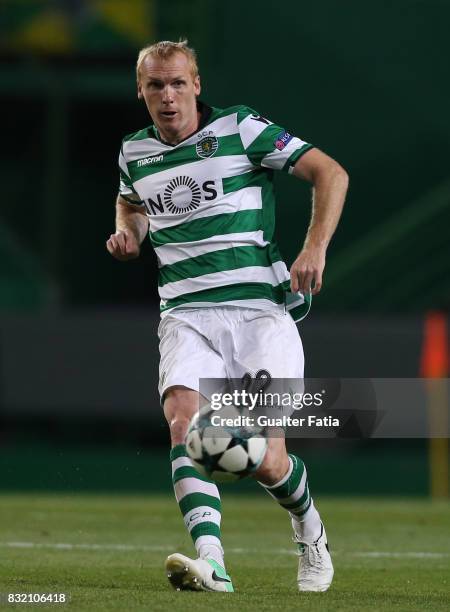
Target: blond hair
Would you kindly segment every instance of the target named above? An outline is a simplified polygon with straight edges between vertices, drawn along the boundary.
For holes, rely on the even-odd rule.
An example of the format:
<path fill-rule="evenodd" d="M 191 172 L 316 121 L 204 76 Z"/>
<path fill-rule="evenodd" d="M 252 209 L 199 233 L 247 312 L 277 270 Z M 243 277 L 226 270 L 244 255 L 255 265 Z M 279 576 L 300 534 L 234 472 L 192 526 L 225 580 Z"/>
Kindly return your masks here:
<path fill-rule="evenodd" d="M 188 46 L 188 41 L 185 39 L 178 42 L 166 41 L 161 41 L 141 49 L 138 56 L 136 67 L 137 80 L 139 83 L 140 73 L 140 68 L 144 60 L 148 56 L 150 56 L 164 60 L 170 59 L 175 53 L 181 53 L 186 56 L 189 64 L 191 73 L 193 78 L 197 77 L 199 73 L 198 70 L 196 51 Z"/>

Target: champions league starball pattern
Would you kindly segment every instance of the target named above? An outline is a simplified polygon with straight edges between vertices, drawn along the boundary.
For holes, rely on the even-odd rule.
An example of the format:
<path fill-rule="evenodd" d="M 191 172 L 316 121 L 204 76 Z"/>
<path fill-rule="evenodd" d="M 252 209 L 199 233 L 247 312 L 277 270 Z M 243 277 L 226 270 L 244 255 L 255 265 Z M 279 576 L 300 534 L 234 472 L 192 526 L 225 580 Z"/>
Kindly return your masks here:
<path fill-rule="evenodd" d="M 263 461 L 267 447 L 267 441 L 264 436 L 261 428 L 214 426 L 211 421 L 216 411 L 209 409 L 208 411 L 195 415 L 191 421 L 186 438 L 186 450 L 194 466 L 201 474 L 218 482 L 232 482 L 243 478 L 254 472 Z M 233 420 L 238 420 L 239 410 L 231 406 L 227 411 L 227 417 Z"/>

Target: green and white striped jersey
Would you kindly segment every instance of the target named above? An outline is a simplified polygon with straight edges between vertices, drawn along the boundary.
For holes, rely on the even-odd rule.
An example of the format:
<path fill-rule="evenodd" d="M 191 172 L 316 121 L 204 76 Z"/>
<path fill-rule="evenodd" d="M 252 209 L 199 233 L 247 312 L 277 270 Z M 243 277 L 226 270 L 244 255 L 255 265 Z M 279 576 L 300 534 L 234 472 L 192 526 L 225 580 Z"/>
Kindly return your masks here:
<path fill-rule="evenodd" d="M 243 306 L 261 309 L 282 308 L 285 303 L 296 321 L 301 319 L 309 309 L 310 296 L 289 295 L 290 275 L 274 240 L 275 204 L 273 177 L 274 169 L 290 172 L 297 159 L 312 147 L 246 106 L 236 106 L 225 109 L 212 108 L 199 103 L 202 116 L 198 131 L 174 146 L 161 141 L 154 125 L 124 137 L 119 158 L 120 174 L 120 194 L 129 202 L 144 207 L 149 218 L 149 236 L 157 256 L 159 271 L 159 291 L 162 315 L 175 307 L 199 307 L 223 305 Z"/>

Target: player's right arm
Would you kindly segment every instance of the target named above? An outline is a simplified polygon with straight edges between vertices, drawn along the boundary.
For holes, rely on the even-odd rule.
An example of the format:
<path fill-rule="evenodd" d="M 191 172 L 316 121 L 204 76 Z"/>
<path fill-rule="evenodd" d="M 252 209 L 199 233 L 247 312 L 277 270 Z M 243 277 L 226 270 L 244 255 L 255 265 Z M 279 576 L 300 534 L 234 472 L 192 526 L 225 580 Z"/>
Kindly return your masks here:
<path fill-rule="evenodd" d="M 116 230 L 106 242 L 106 246 L 109 253 L 117 259 L 121 261 L 125 261 L 139 257 L 140 252 L 140 246 L 144 239 L 148 231 L 148 218 L 142 206 L 136 206 L 127 202 L 119 193 L 116 203 Z"/>

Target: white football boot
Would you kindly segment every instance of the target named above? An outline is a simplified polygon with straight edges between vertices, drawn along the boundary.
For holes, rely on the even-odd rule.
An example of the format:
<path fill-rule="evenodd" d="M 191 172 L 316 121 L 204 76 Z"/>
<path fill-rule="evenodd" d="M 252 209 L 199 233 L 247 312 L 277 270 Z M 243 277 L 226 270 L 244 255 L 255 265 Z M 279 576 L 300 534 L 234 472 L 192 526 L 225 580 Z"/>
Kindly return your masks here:
<path fill-rule="evenodd" d="M 334 571 L 332 562 L 328 547 L 326 533 L 323 524 L 321 524 L 321 534 L 317 539 L 311 543 L 301 541 L 297 535 L 294 536 L 294 540 L 298 545 L 299 564 L 297 580 L 299 592 L 322 592 L 327 590 L 332 582 Z"/>
<path fill-rule="evenodd" d="M 234 591 L 231 579 L 226 573 L 225 569 L 218 563 L 211 559 L 193 559 L 178 553 L 170 555 L 166 560 L 165 567 L 168 578 L 172 586 L 177 590 L 211 591 L 232 592 Z"/>

